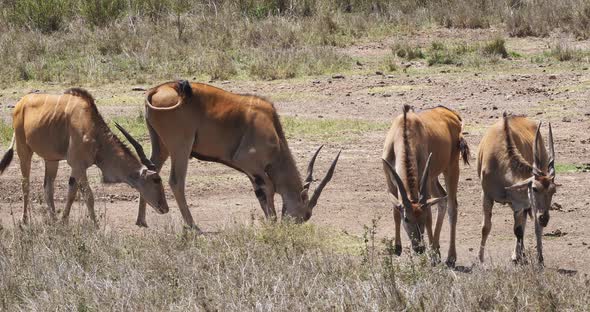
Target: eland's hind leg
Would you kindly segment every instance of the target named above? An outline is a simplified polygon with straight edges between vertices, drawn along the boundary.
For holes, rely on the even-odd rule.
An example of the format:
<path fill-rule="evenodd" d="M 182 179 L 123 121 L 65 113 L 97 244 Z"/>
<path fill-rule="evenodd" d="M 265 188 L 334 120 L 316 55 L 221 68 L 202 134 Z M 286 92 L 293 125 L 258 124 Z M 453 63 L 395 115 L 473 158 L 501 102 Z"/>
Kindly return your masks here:
<path fill-rule="evenodd" d="M 456 249 L 456 230 L 458 211 L 457 193 L 458 189 L 459 173 L 459 166 L 458 161 L 450 166 L 447 170 L 444 175 L 445 179 L 445 184 L 447 187 L 447 191 L 448 195 L 447 199 L 448 213 L 450 229 L 449 247 L 447 260 L 446 264 L 451 267 L 454 267 L 456 260 L 457 256 Z"/>
<path fill-rule="evenodd" d="M 45 200 L 48 206 L 48 210 L 49 216 L 52 221 L 56 221 L 56 211 L 54 201 L 54 184 L 58 170 L 59 161 L 50 161 L 46 160 L 45 164 L 44 190 Z"/>
<path fill-rule="evenodd" d="M 20 162 L 20 168 L 22 176 L 21 185 L 23 196 L 23 211 L 22 222 L 26 225 L 29 221 L 29 210 L 28 212 L 29 200 L 30 184 L 29 182 L 31 166 L 32 153 L 31 149 L 27 146 L 23 144 L 18 144 L 19 140 L 17 138 L 17 151 Z"/>
<path fill-rule="evenodd" d="M 442 200 L 437 203 L 437 218 L 435 226 L 433 238 L 431 241 L 432 248 L 440 257 L 440 235 L 445 215 L 447 211 L 447 200 Z M 447 195 L 446 191 L 444 190 L 437 177 L 431 187 L 433 197 L 443 197 Z"/>

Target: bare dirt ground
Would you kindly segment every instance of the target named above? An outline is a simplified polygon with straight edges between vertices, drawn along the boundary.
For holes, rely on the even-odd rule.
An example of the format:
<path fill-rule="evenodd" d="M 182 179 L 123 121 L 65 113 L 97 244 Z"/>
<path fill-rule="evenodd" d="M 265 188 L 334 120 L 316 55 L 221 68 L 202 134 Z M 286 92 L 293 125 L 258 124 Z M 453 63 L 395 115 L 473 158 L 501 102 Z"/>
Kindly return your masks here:
<path fill-rule="evenodd" d="M 589 163 L 588 152 L 590 145 L 590 107 L 587 103 L 590 93 L 590 74 L 585 66 L 566 64 L 538 65 L 526 58 L 504 61 L 497 65 L 478 68 L 411 66 L 405 72 L 401 70 L 390 75 L 379 75 L 367 69 L 374 58 L 388 53 L 391 40 L 346 48 L 351 56 L 364 60 L 365 64 L 345 74 L 343 80 L 326 77 L 313 77 L 282 81 L 237 81 L 212 83 L 230 91 L 262 95 L 272 99 L 281 115 L 323 119 L 360 119 L 372 122 L 387 122 L 400 113 L 403 104 L 413 105 L 417 110 L 442 104 L 458 111 L 465 121 L 464 132 L 472 151 L 471 166 L 462 166 L 460 182 L 458 234 L 458 265 L 469 266 L 476 262 L 481 234 L 481 206 L 479 181 L 476 171 L 477 146 L 486 128 L 497 120 L 505 111 L 552 123 L 554 132 L 557 162 L 566 168 Z M 342 155 L 333 180 L 325 190 L 311 220 L 315 224 L 329 227 L 360 237 L 374 219 L 378 219 L 378 236 L 392 238 L 394 230 L 391 206 L 387 198 L 385 182 L 380 158 L 386 130 L 368 132 L 342 140 L 323 141 L 311 138 L 291 138 L 289 143 L 302 172 L 318 144 L 326 144 L 316 166 L 317 176 L 321 176 L 336 152 L 342 148 Z M 558 235 L 544 237 L 545 261 L 549 268 L 575 270 L 585 274 L 590 271 L 590 234 L 588 230 L 590 210 L 590 195 L 589 173 L 578 170 L 565 170 L 558 173 L 557 181 L 562 184 L 554 198 L 556 210 L 551 211 L 551 220 L 544 232 Z M 205 231 L 214 232 L 233 222 L 243 223 L 261 219 L 263 214 L 245 176 L 225 166 L 193 160 L 189 167 L 187 196 L 195 222 Z M 90 174 L 102 226 L 139 235 L 144 231 L 156 231 L 166 226 L 182 227 L 182 221 L 171 192 L 167 190 L 172 211 L 163 217 L 148 209 L 149 229 L 140 229 L 134 225 L 137 212 L 137 193 L 125 185 L 100 185 L 100 173 L 93 167 Z M 88 86 L 98 100 L 99 108 L 106 118 L 123 115 L 136 115 L 141 108 L 142 93 L 130 91 L 132 85 L 108 85 L 104 86 Z M 494 208 L 493 226 L 487 248 L 489 260 L 498 263 L 508 263 L 514 244 L 512 213 L 508 206 L 496 204 Z M 0 225 L 10 228 L 21 216 L 22 208 L 18 159 L 0 179 Z M 43 165 L 36 157 L 32 177 L 33 219 L 41 223 L 45 209 L 42 199 Z M 508 39 L 508 50 L 526 54 L 541 53 L 546 47 L 546 39 Z M 486 38 L 494 35 L 495 31 L 472 31 L 454 32 L 440 31 L 417 37 L 416 41 L 427 42 L 436 38 Z M 30 90 L 30 85 L 19 85 L 4 92 L 0 100 L 1 116 L 6 119 L 10 116 L 10 104 Z M 69 168 L 62 162 L 56 188 L 56 205 L 63 208 Z M 70 222 L 79 222 L 85 214 L 84 205 L 75 203 Z M 525 234 L 529 252 L 535 249 L 531 222 Z M 448 228 L 445 220 L 441 253 L 446 256 Z M 60 85 L 41 85 L 46 90 L 61 90 L 70 86 Z M 169 161 L 164 168 L 163 177 L 167 180 Z M 407 236 L 402 232 L 404 245 L 408 244 Z M 280 208 L 280 196 L 275 204 Z"/>

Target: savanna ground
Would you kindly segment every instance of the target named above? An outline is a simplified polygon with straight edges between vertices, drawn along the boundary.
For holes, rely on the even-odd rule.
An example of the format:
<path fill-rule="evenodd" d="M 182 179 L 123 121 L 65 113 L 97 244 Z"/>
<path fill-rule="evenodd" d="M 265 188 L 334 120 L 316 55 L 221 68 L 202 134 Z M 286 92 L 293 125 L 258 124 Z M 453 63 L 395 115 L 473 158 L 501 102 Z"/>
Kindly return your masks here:
<path fill-rule="evenodd" d="M 100 172 L 94 167 L 89 172 L 100 218 L 100 230 L 95 230 L 86 222 L 84 205 L 76 202 L 69 226 L 46 225 L 42 191 L 43 163 L 36 157 L 32 177 L 32 226 L 18 226 L 22 211 L 18 158 L 0 180 L 0 308 L 11 310 L 189 310 L 305 310 L 585 310 L 589 307 L 590 237 L 587 218 L 590 212 L 589 183 L 590 107 L 586 102 L 590 94 L 588 24 L 578 15 L 549 27 L 559 14 L 541 10 L 547 1 L 506 13 L 487 14 L 502 1 L 481 1 L 490 8 L 463 6 L 465 16 L 436 11 L 433 7 L 395 14 L 393 8 L 370 7 L 371 14 L 324 8 L 307 14 L 294 6 L 285 14 L 243 8 L 236 20 L 219 21 L 217 17 L 198 28 L 199 11 L 172 11 L 165 21 L 148 21 L 123 14 L 118 19 L 92 22 L 62 16 L 58 24 L 28 24 L 4 11 L 7 22 L 0 37 L 4 65 L 0 82 L 0 142 L 7 147 L 12 133 L 9 121 L 13 104 L 30 91 L 60 92 L 71 86 L 83 86 L 92 92 L 105 119 L 120 122 L 147 143 L 142 114 L 143 93 L 131 88 L 152 86 L 164 81 L 181 78 L 207 82 L 232 92 L 259 94 L 273 101 L 280 115 L 293 153 L 302 171 L 316 147 L 325 144 L 316 166 L 316 176 L 321 176 L 337 150 L 343 150 L 334 178 L 324 192 L 310 222 L 304 226 L 266 224 L 247 177 L 219 164 L 190 161 L 186 195 L 195 221 L 207 234 L 199 237 L 182 229 L 181 216 L 169 191 L 170 214 L 161 216 L 148 209 L 148 229 L 135 227 L 138 194 L 126 185 L 100 185 Z M 472 150 L 471 166 L 461 167 L 457 245 L 459 271 L 437 266 L 405 249 L 402 258 L 389 256 L 394 227 L 380 158 L 386 131 L 404 103 L 418 110 L 442 104 L 459 112 L 464 120 L 464 134 Z M 504 111 L 552 123 L 555 139 L 558 190 L 544 238 L 545 268 L 511 265 L 510 256 L 514 246 L 513 219 L 510 207 L 495 204 L 485 265 L 477 261 L 481 228 L 481 199 L 475 159 L 478 144 L 487 127 L 498 120 Z M 69 167 L 63 162 L 56 185 L 56 205 L 64 207 Z M 524 238 L 529 253 L 535 249 L 531 222 Z M 441 254 L 445 257 L 448 244 L 448 225 L 444 223 Z M 234 11 L 220 5 L 220 17 Z M 587 13 L 576 1 L 563 2 Z M 461 6 L 461 1 L 449 1 L 450 5 Z M 167 181 L 168 163 L 162 171 Z"/>

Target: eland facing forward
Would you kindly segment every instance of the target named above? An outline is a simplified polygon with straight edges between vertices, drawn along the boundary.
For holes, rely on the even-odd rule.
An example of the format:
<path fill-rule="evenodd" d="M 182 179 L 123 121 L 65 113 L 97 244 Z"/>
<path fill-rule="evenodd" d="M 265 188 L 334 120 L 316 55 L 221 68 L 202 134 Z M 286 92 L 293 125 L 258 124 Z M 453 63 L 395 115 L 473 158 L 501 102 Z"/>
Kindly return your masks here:
<path fill-rule="evenodd" d="M 461 156 L 464 162 L 468 164 L 469 148 L 461 133 L 462 120 L 459 114 L 445 107 L 441 106 L 416 113 L 412 111 L 410 105 L 404 105 L 403 114 L 395 118 L 385 140 L 383 155 L 383 163 L 389 193 L 394 205 L 393 211 L 395 224 L 395 254 L 401 254 L 400 226 L 402 221 L 415 252 L 424 252 L 423 235 L 426 229 L 431 247 L 438 253 L 440 246 L 439 241 L 443 220 L 448 207 L 450 230 L 450 243 L 446 263 L 453 267 L 457 258 L 455 244 L 457 216 L 457 192 L 459 177 L 459 161 Z M 433 233 L 431 206 L 438 203 L 438 209 L 436 225 Z M 446 192 L 438 180 L 439 174 L 444 174 Z"/>
<path fill-rule="evenodd" d="M 508 116 L 504 113 L 503 119 L 492 126 L 485 134 L 479 146 L 477 168 L 482 188 L 483 214 L 482 235 L 479 256 L 480 261 L 484 262 L 484 251 L 486 242 L 491 229 L 492 209 L 494 202 L 511 205 L 514 215 L 514 233 L 517 238 L 512 260 L 518 263 L 524 259 L 524 244 L 523 240 L 527 216 L 531 216 L 534 222 L 537 245 L 537 257 L 539 262 L 543 264 L 542 245 L 542 229 L 549 223 L 549 214 L 552 198 L 556 191 L 555 176 L 555 157 L 551 125 L 549 123 L 549 156 L 546 150 L 540 133 L 541 123 L 537 123 L 523 116 Z"/>

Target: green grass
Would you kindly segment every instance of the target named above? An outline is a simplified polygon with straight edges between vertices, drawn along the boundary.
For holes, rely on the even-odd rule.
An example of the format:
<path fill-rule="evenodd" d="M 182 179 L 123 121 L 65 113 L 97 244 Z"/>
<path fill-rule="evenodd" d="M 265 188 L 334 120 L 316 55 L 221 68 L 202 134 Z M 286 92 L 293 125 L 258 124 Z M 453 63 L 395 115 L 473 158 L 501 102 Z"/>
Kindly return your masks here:
<path fill-rule="evenodd" d="M 375 242 L 374 231 L 369 228 L 363 237 L 351 237 L 308 224 L 302 226 L 280 223 L 257 226 L 233 225 L 218 232 L 198 237 L 190 232 L 177 232 L 169 227 L 155 231 L 127 234 L 114 230 L 96 230 L 88 224 L 57 225 L 51 226 L 37 224 L 21 228 L 0 230 L 0 308 L 4 311 L 36 310 L 41 311 L 67 310 L 88 311 L 116 310 L 121 311 L 177 311 L 196 310 L 245 311 L 257 310 L 291 311 L 309 310 L 318 311 L 423 311 L 459 309 L 469 311 L 506 309 L 515 310 L 584 310 L 590 303 L 586 288 L 586 278 L 580 274 L 570 277 L 549 269 L 541 271 L 533 265 L 515 266 L 494 265 L 476 266 L 470 274 L 452 271 L 442 265 L 432 266 L 426 256 L 392 256 L 389 242 Z"/>
<path fill-rule="evenodd" d="M 282 116 L 281 121 L 287 139 L 300 138 L 298 139 L 315 140 L 348 141 L 368 132 L 384 130 L 388 129 L 389 124 L 384 122 L 378 122 L 355 119 L 322 119 Z M 112 122 L 117 122 L 122 126 L 137 139 L 144 142 L 150 141 L 148 136 L 143 115 L 139 113 L 135 116 L 117 117 L 113 119 L 110 125 L 113 132 L 120 136 Z"/>
<path fill-rule="evenodd" d="M 145 119 L 142 112 L 140 110 L 135 116 L 131 116 L 117 117 L 113 118 L 109 124 L 109 126 L 114 133 L 121 138 L 124 139 L 123 135 L 119 131 L 115 126 L 114 123 L 115 122 L 119 123 L 126 130 L 136 139 L 142 143 L 149 142 L 149 137 L 145 122 Z"/>
<path fill-rule="evenodd" d="M 590 171 L 590 165 L 586 164 L 573 164 L 561 163 L 557 163 L 555 166 L 556 171 L 558 174 L 561 173 L 572 173 L 583 172 L 585 171 L 583 170 Z"/>
<path fill-rule="evenodd" d="M 362 120 L 358 119 L 317 119 L 296 117 L 284 116 L 281 120 L 287 138 L 292 138 L 317 139 L 339 141 L 346 141 L 367 132 L 385 130 L 389 127 L 389 123 Z"/>
<path fill-rule="evenodd" d="M 488 40 L 473 42 L 467 42 L 453 41 L 449 42 L 437 41 L 432 41 L 429 46 L 425 47 L 417 45 L 413 45 L 403 42 L 396 42 L 392 47 L 392 54 L 394 58 L 403 59 L 407 61 L 418 59 L 424 59 L 429 66 L 443 66 L 447 65 L 460 66 L 479 67 L 483 65 L 496 64 L 501 59 L 507 58 L 510 54 L 505 47 L 505 40 L 499 37 L 492 40 Z M 382 63 L 392 71 L 397 69 L 397 64 L 392 60 L 392 56 L 390 55 L 385 57 Z"/>

